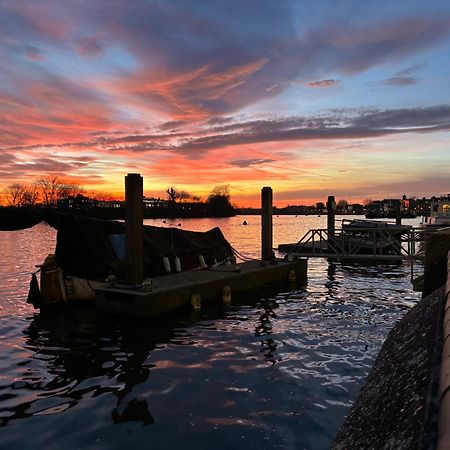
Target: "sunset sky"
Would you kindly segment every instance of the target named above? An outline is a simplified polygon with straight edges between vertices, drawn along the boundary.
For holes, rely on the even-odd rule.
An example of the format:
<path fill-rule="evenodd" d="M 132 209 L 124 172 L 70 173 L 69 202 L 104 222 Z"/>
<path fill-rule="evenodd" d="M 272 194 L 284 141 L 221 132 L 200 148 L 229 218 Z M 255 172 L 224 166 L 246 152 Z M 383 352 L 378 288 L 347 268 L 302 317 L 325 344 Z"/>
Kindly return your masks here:
<path fill-rule="evenodd" d="M 373 0 L 304 0 L 300 1 L 274 0 L 177 0 L 0 1 L 0 190 L 14 182 L 28 183 L 47 174 L 79 181 L 86 189 L 122 193 L 124 175 L 130 171 L 143 174 L 145 194 L 162 196 L 168 186 L 205 196 L 216 184 L 229 184 L 233 202 L 241 206 L 258 205 L 261 186 L 273 186 L 275 205 L 304 204 L 325 200 L 329 194 L 352 201 L 377 198 L 450 193 L 450 2 L 446 0 Z"/>

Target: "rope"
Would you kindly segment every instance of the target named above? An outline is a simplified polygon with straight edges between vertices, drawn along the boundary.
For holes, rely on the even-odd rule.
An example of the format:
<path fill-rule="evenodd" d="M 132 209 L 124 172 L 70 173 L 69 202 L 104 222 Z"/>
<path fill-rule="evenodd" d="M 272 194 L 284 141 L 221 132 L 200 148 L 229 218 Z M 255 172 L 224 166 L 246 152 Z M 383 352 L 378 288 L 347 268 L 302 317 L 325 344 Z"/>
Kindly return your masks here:
<path fill-rule="evenodd" d="M 37 274 L 40 270 L 39 268 L 37 271 L 33 272 L 23 272 L 15 274 L 0 276 L 0 280 L 14 279 L 17 278 L 24 278 L 25 276 L 29 276 L 35 274 Z"/>
<path fill-rule="evenodd" d="M 258 259 L 253 257 L 244 255 L 232 246 L 230 245 L 232 251 L 236 258 L 238 258 L 241 260 L 246 262 L 251 261 L 258 261 Z"/>

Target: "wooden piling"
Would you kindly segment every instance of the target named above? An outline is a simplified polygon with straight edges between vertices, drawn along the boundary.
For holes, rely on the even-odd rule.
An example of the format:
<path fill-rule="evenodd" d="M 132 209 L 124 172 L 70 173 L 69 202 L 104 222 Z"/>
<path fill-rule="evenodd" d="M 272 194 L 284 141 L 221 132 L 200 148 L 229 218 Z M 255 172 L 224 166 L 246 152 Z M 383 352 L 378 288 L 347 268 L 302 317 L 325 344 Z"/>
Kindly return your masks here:
<path fill-rule="evenodd" d="M 333 196 L 328 196 L 327 203 L 326 202 L 327 212 L 327 229 L 328 233 L 331 237 L 335 235 L 335 214 L 336 208 L 335 197 Z"/>
<path fill-rule="evenodd" d="M 143 179 L 140 174 L 130 173 L 125 178 L 125 201 L 126 205 L 125 226 L 125 243 L 126 283 L 135 286 L 142 284 L 143 278 L 143 184 Z"/>
<path fill-rule="evenodd" d="M 402 221 L 401 200 L 396 200 L 395 203 L 395 211 L 396 225 L 401 225 Z"/>
<path fill-rule="evenodd" d="M 262 218 L 261 216 L 262 236 L 262 247 L 261 245 L 262 253 L 261 260 L 271 260 L 274 258 L 273 245 L 273 224 L 272 220 L 273 216 L 273 193 L 271 187 L 263 187 L 261 191 L 261 210 Z"/>

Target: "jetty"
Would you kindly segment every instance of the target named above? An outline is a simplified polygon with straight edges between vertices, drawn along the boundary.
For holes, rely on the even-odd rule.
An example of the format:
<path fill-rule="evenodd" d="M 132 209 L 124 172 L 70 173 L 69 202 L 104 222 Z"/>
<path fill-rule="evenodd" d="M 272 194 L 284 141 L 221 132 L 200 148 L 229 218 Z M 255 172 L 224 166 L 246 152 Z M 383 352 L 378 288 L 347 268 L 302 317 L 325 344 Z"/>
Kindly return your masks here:
<path fill-rule="evenodd" d="M 306 280 L 306 258 L 290 262 L 275 260 L 266 262 L 260 261 L 251 261 L 214 268 L 177 273 L 155 278 L 147 289 L 131 289 L 124 285 L 97 289 L 95 301 L 97 308 L 108 313 L 121 314 L 142 318 L 168 313 L 177 309 L 190 306 L 194 309 L 213 303 L 229 303 L 231 299 L 258 290 L 269 285 L 282 284 L 288 285 L 295 283 L 304 284 Z"/>
<path fill-rule="evenodd" d="M 185 307 L 199 308 L 203 304 L 214 302 L 228 302 L 233 298 L 246 293 L 259 290 L 267 286 L 281 283 L 305 285 L 307 278 L 307 259 L 302 256 L 291 261 L 276 259 L 273 250 L 273 195 L 271 187 L 263 187 L 261 191 L 262 217 L 261 240 L 261 260 L 251 260 L 236 264 L 228 264 L 217 266 L 209 266 L 203 263 L 199 269 L 164 275 L 148 279 L 144 279 L 143 258 L 143 229 L 142 210 L 143 178 L 138 174 L 128 174 L 125 178 L 126 218 L 125 232 L 126 266 L 126 284 L 114 284 L 95 288 L 95 304 L 99 310 L 116 314 L 123 314 L 143 318 L 164 314 Z"/>
<path fill-rule="evenodd" d="M 340 228 L 336 228 L 335 219 L 335 206 L 334 196 L 329 196 L 327 203 L 327 228 L 311 229 L 296 243 L 279 244 L 278 249 L 279 253 L 286 253 L 288 258 L 302 257 L 319 257 L 338 260 L 392 261 L 411 260 L 420 260 L 424 258 L 423 247 L 417 244 L 423 242 L 429 230 L 422 227 L 414 227 L 401 224 L 400 210 L 398 210 L 398 216 L 395 223 L 380 221 L 360 220 L 343 220 Z"/>

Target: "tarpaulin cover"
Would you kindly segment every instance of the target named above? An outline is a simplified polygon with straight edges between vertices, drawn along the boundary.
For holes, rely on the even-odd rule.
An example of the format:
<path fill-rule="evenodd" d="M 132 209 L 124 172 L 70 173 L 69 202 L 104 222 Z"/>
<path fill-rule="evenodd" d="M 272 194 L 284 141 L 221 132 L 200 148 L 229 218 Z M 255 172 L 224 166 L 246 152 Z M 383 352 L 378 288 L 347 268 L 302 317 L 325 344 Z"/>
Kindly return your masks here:
<path fill-rule="evenodd" d="M 120 279 L 124 278 L 125 271 L 124 250 L 120 246 L 125 244 L 125 224 L 121 222 L 87 218 L 65 214 L 58 214 L 46 219 L 50 225 L 58 230 L 55 254 L 59 266 L 69 275 L 84 277 L 91 279 L 103 279 L 111 273 L 115 275 Z M 217 227 L 205 232 L 184 231 L 178 228 L 169 228 L 149 226 L 144 226 L 144 277 L 152 277 L 166 274 L 162 257 L 168 257 L 173 271 L 175 264 L 175 257 L 179 256 L 182 270 L 188 270 L 199 266 L 199 255 L 203 256 L 208 265 L 225 260 L 232 255 L 231 246 Z"/>

